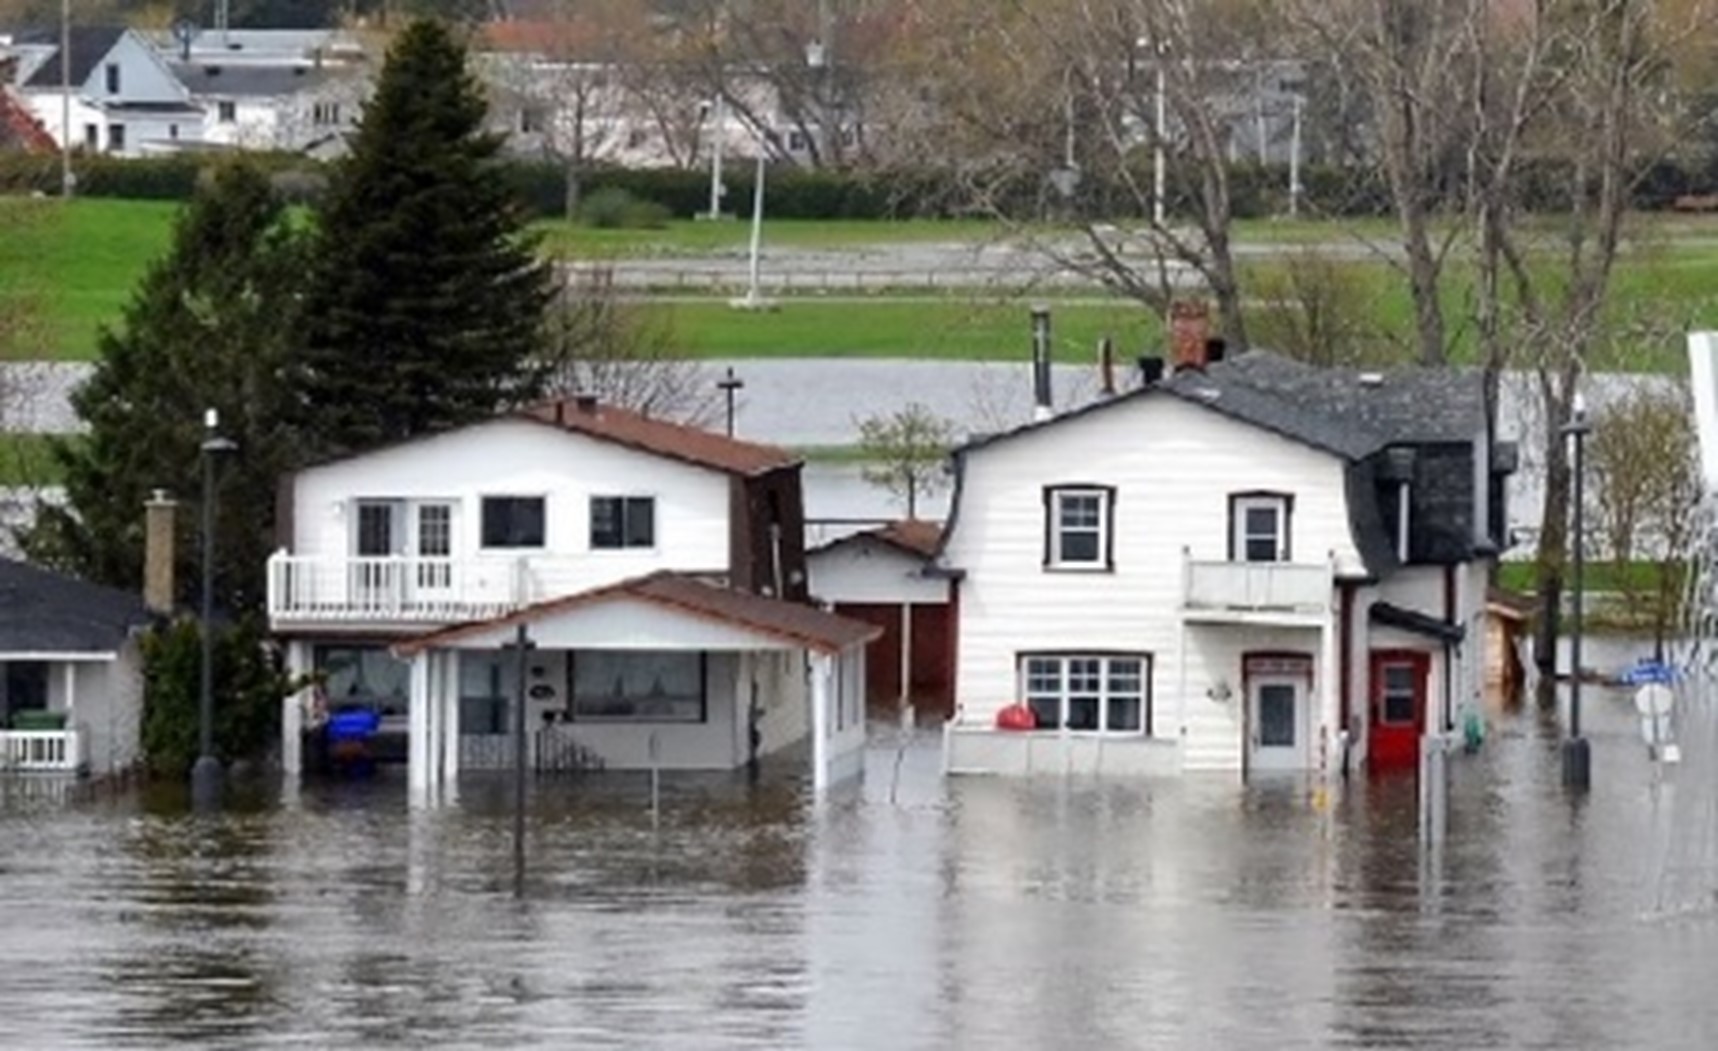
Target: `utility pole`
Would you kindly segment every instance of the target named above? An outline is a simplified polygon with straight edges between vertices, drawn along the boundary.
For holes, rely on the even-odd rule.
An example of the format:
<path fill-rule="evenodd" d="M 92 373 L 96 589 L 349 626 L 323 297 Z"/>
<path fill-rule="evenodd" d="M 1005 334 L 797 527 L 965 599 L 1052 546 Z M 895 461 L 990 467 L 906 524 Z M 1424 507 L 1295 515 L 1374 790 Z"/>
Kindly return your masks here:
<path fill-rule="evenodd" d="M 517 626 L 516 639 L 510 648 L 517 649 L 516 681 L 513 702 L 514 770 L 513 829 L 514 896 L 523 899 L 525 888 L 526 854 L 525 835 L 527 732 L 526 712 L 529 652 L 534 644 L 529 640 L 526 625 L 522 623 Z"/>
<path fill-rule="evenodd" d="M 724 394 L 726 402 L 726 433 L 728 437 L 734 437 L 735 431 L 736 393 L 745 387 L 744 381 L 737 376 L 732 366 L 728 366 L 724 379 L 718 381 L 717 386 Z"/>
<path fill-rule="evenodd" d="M 711 108 L 711 128 L 710 132 L 711 150 L 711 168 L 709 210 L 708 219 L 716 220 L 721 218 L 721 199 L 723 194 L 722 173 L 724 142 L 727 118 L 726 113 L 725 95 L 718 90 Z"/>
<path fill-rule="evenodd" d="M 71 89 L 70 70 L 72 61 L 70 23 L 70 0 L 61 0 L 60 53 L 62 129 L 60 158 L 61 162 L 61 188 L 63 198 L 70 198 L 74 193 L 75 179 L 71 166 L 72 133 L 71 128 Z"/>

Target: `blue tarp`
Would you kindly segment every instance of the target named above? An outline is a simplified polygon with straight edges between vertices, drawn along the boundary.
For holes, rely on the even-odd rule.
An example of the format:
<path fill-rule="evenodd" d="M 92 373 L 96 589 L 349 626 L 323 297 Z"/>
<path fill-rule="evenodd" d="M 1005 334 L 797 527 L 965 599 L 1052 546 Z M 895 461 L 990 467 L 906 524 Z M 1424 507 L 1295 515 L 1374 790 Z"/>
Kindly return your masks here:
<path fill-rule="evenodd" d="M 1649 659 L 1644 659 L 1639 661 L 1620 676 L 1621 681 L 1627 685 L 1638 686 L 1653 684 L 1673 684 L 1677 677 L 1677 671 L 1674 666 Z"/>
<path fill-rule="evenodd" d="M 330 717 L 326 729 L 327 737 L 330 742 L 357 740 L 367 740 L 378 731 L 380 719 L 379 714 L 373 710 L 361 708 L 338 711 Z"/>

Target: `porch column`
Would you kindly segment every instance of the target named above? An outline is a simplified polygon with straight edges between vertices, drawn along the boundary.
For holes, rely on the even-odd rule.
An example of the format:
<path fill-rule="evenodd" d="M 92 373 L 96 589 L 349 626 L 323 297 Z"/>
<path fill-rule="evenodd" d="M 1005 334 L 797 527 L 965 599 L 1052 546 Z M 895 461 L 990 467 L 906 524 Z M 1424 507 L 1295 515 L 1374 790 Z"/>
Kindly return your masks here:
<path fill-rule="evenodd" d="M 77 724 L 76 715 L 77 669 L 77 661 L 65 661 L 62 666 L 64 670 L 64 690 L 65 726 L 71 736 L 66 758 L 68 765 L 75 769 L 82 768 L 86 756 L 82 752 L 88 747 L 85 735 Z"/>
<path fill-rule="evenodd" d="M 309 687 L 281 698 L 281 758 L 283 774 L 295 781 L 300 775 L 302 770 L 302 752 L 305 697 Z M 287 644 L 285 657 L 288 675 L 294 679 L 309 674 L 312 669 L 308 643 L 294 639 Z"/>
<path fill-rule="evenodd" d="M 819 794 L 827 789 L 830 779 L 829 760 L 830 744 L 828 735 L 831 722 L 830 701 L 831 695 L 831 677 L 835 670 L 835 661 L 827 654 L 811 654 L 810 728 L 812 737 L 811 759 L 813 768 L 813 790 Z"/>
<path fill-rule="evenodd" d="M 913 604 L 909 601 L 902 603 L 901 609 L 900 675 L 898 704 L 898 715 L 904 717 L 911 702 L 911 684 L 913 644 L 912 639 L 913 617 Z"/>
<path fill-rule="evenodd" d="M 413 804 L 426 803 L 431 781 L 429 739 L 429 654 L 426 650 L 413 656 L 410 669 L 409 704 L 408 781 Z"/>
<path fill-rule="evenodd" d="M 1334 618 L 1327 615 L 1320 624 L 1320 673 L 1317 678 L 1320 701 L 1318 770 L 1321 775 L 1328 776 L 1341 766 L 1336 760 L 1336 751 L 1340 746 L 1340 696 L 1339 679 L 1342 672 L 1337 648 L 1338 634 Z"/>
<path fill-rule="evenodd" d="M 426 764 L 429 774 L 429 788 L 433 799 L 438 792 L 442 781 L 440 740 L 443 709 L 440 700 L 442 685 L 442 655 L 431 650 L 426 661 L 427 675 L 425 717 L 427 733 L 425 750 Z"/>
<path fill-rule="evenodd" d="M 444 787 L 450 794 L 456 790 L 459 771 L 460 745 L 460 650 L 454 649 L 442 653 L 441 700 L 443 710 L 441 743 L 443 747 L 442 758 L 442 773 L 444 780 Z"/>

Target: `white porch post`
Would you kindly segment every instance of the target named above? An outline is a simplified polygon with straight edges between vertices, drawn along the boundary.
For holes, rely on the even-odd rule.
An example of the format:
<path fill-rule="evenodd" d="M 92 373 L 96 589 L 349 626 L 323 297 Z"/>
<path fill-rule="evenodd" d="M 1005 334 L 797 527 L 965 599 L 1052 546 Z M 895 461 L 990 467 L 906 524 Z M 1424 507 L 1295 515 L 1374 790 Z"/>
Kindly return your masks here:
<path fill-rule="evenodd" d="M 413 803 L 426 802 L 430 787 L 429 712 L 429 652 L 421 652 L 412 657 L 410 669 L 409 706 L 408 781 Z"/>
<path fill-rule="evenodd" d="M 900 676 L 898 706 L 898 715 L 904 717 L 911 702 L 911 678 L 913 651 L 912 633 L 913 621 L 913 604 L 909 601 L 902 603 L 901 612 Z"/>
<path fill-rule="evenodd" d="M 1325 616 L 1320 625 L 1320 659 L 1317 680 L 1320 699 L 1318 770 L 1321 775 L 1329 776 L 1338 766 L 1332 762 L 1332 750 L 1339 746 L 1340 691 L 1339 680 L 1341 673 L 1337 649 L 1338 635 L 1334 614 Z"/>
<path fill-rule="evenodd" d="M 78 753 L 85 737 L 77 723 L 76 717 L 77 661 L 66 661 L 62 666 L 64 670 L 64 704 L 66 716 L 65 725 L 70 734 L 67 761 L 74 768 L 81 767 L 84 757 Z"/>
<path fill-rule="evenodd" d="M 296 780 L 302 771 L 302 754 L 305 689 L 285 696 L 281 702 L 281 758 L 283 774 Z M 308 643 L 294 639 L 288 643 L 286 651 L 287 672 L 294 678 L 308 674 L 312 670 Z"/>
<path fill-rule="evenodd" d="M 813 790 L 819 794 L 827 789 L 830 780 L 829 757 L 830 748 L 829 729 L 831 724 L 830 701 L 832 695 L 830 679 L 835 670 L 835 661 L 827 654 L 814 654 L 810 656 L 811 678 L 810 702 L 811 708 L 810 728 L 812 736 L 811 758 L 813 767 Z"/>
<path fill-rule="evenodd" d="M 442 701 L 444 712 L 442 722 L 442 769 L 446 789 L 450 794 L 456 791 L 459 772 L 460 746 L 460 650 L 446 650 L 442 655 L 443 673 L 441 677 L 442 687 Z"/>
<path fill-rule="evenodd" d="M 426 764 L 429 774 L 429 787 L 433 799 L 439 791 L 442 780 L 441 762 L 442 750 L 440 745 L 443 710 L 440 700 L 442 685 L 442 654 L 430 650 L 426 664 L 427 672 L 425 715 L 427 734 L 425 749 Z"/>

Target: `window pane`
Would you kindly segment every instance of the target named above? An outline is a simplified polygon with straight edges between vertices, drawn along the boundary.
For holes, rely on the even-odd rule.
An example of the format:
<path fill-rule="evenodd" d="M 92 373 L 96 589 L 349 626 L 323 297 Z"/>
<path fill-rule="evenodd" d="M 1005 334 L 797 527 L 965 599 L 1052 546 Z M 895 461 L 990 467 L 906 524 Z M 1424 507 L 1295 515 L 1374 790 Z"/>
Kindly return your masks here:
<path fill-rule="evenodd" d="M 1272 506 L 1252 506 L 1245 509 L 1244 516 L 1247 536 L 1266 536 L 1274 538 L 1277 533 L 1278 509 Z"/>
<path fill-rule="evenodd" d="M 1027 694 L 1059 694 L 1061 689 L 1061 662 L 1058 660 L 1035 658 L 1027 661 Z"/>
<path fill-rule="evenodd" d="M 544 543 L 545 525 L 545 500 L 540 497 L 484 497 L 482 503 L 482 544 L 486 547 L 542 547 Z"/>
<path fill-rule="evenodd" d="M 1027 703 L 1033 712 L 1039 729 L 1059 728 L 1060 712 L 1060 698 L 1054 696 L 1029 696 Z"/>
<path fill-rule="evenodd" d="M 1097 529 L 1101 522 L 1101 498 L 1094 494 L 1061 494 L 1059 521 L 1064 528 L 1088 529 Z"/>
<path fill-rule="evenodd" d="M 670 722 L 698 722 L 704 719 L 702 662 L 698 653 L 587 651 L 574 654 L 573 699 L 575 719 Z"/>
<path fill-rule="evenodd" d="M 654 500 L 650 498 L 630 498 L 625 501 L 625 545 L 629 547 L 654 547 Z"/>
<path fill-rule="evenodd" d="M 1386 693 L 1412 693 L 1416 685 L 1413 665 L 1405 664 L 1391 664 L 1385 666 L 1383 672 L 1383 688 Z"/>
<path fill-rule="evenodd" d="M 1402 725 L 1413 724 L 1416 720 L 1416 706 L 1413 693 L 1401 694 L 1390 693 L 1385 695 L 1383 706 L 1382 721 L 1388 724 Z"/>
<path fill-rule="evenodd" d="M 1071 730 L 1094 731 L 1099 729 L 1099 698 L 1095 696 L 1071 696 L 1068 701 L 1068 717 L 1067 728 Z"/>
<path fill-rule="evenodd" d="M 1095 532 L 1065 532 L 1061 533 L 1059 549 L 1059 561 L 1066 563 L 1096 563 L 1100 561 L 1100 536 Z"/>
<path fill-rule="evenodd" d="M 1112 694 L 1108 701 L 1108 718 L 1107 729 L 1111 731 L 1137 731 L 1142 729 L 1142 700 L 1138 697 L 1119 696 Z"/>
<path fill-rule="evenodd" d="M 1259 687 L 1258 702 L 1259 730 L 1259 744 L 1263 746 L 1293 747 L 1296 739 L 1295 718 L 1296 687 L 1287 685 L 1266 685 Z"/>
<path fill-rule="evenodd" d="M 1279 550 L 1275 538 L 1248 538 L 1245 544 L 1245 560 L 1249 562 L 1273 562 L 1278 560 Z"/>
<path fill-rule="evenodd" d="M 590 504 L 590 543 L 592 548 L 608 549 L 621 547 L 623 542 L 621 500 L 611 497 L 592 497 Z"/>

